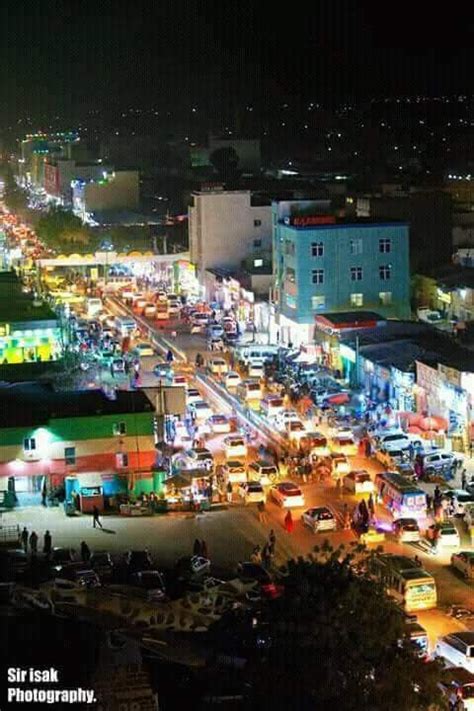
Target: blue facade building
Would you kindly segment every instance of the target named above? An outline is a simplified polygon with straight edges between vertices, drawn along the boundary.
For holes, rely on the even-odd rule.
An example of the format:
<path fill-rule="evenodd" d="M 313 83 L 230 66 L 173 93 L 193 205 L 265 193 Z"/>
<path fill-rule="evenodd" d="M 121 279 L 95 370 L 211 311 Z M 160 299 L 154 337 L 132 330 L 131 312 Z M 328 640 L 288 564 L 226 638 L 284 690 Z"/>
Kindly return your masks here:
<path fill-rule="evenodd" d="M 295 344 L 313 340 L 313 328 L 316 315 L 327 312 L 369 310 L 390 318 L 410 318 L 409 245 L 409 229 L 407 223 L 374 221 L 367 219 L 350 220 L 317 213 L 317 203 L 310 201 L 283 201 L 272 204 L 274 285 L 280 339 L 284 342 L 291 341 Z"/>

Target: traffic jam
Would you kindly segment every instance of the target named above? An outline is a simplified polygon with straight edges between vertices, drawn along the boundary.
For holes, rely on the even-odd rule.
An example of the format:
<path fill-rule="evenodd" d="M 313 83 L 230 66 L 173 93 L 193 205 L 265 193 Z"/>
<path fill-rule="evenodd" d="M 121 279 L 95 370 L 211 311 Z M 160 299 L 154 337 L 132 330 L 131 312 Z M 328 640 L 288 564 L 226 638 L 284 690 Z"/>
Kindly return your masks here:
<path fill-rule="evenodd" d="M 51 306 L 61 309 L 67 320 L 69 348 L 76 360 L 76 378 L 81 387 L 129 388 L 183 387 L 186 405 L 184 414 L 165 414 L 164 442 L 157 441 L 158 457 L 167 474 L 164 491 L 170 510 L 212 511 L 213 506 L 248 507 L 262 523 L 282 527 L 305 550 L 326 537 L 336 545 L 358 542 L 375 550 L 382 545 L 385 552 L 373 558 L 372 576 L 382 582 L 408 615 L 414 638 L 423 653 L 428 652 L 428 635 L 417 621 L 417 613 L 436 608 L 439 602 L 436 578 L 439 566 L 449 567 L 449 574 L 472 585 L 474 578 L 474 480 L 467 475 L 463 455 L 434 447 L 431 441 L 410 433 L 399 414 L 367 400 L 351 390 L 336 374 L 304 352 L 256 342 L 253 327 L 240 321 L 232 309 L 225 310 L 180 290 L 165 280 L 153 283 L 124 270 L 110 271 L 109 278 L 97 285 L 76 274 L 42 274 L 42 287 Z M 474 646 L 458 640 L 465 632 L 442 636 L 431 652 L 474 673 Z M 30 262 L 46 253 L 30 229 L 22 227 L 14 217 L 4 213 L 2 220 L 5 231 Z M 25 285 L 31 287 L 34 278 L 25 271 Z M 262 563 L 261 552 L 256 552 L 251 561 Z"/>

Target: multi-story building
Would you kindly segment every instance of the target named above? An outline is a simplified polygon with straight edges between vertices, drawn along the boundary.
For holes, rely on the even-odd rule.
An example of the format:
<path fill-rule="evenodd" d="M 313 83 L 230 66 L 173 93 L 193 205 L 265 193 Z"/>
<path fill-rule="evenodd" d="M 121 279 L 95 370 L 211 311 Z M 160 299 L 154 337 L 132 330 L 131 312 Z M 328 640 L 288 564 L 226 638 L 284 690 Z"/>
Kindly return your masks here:
<path fill-rule="evenodd" d="M 189 238 L 191 262 L 195 264 L 201 281 L 205 270 L 215 269 L 239 270 L 244 259 L 254 252 L 260 254 L 271 249 L 271 205 L 256 206 L 252 204 L 250 190 L 225 191 L 221 189 L 212 188 L 208 191 L 193 192 L 193 204 L 189 209 Z"/>
<path fill-rule="evenodd" d="M 67 475 L 81 474 L 86 482 L 88 473 L 96 477 L 117 472 L 126 478 L 130 473 L 150 469 L 155 462 L 154 429 L 154 407 L 142 391 L 117 391 L 111 400 L 102 390 L 59 392 L 44 384 L 30 382 L 0 387 L 1 406 L 0 413 L 0 490 L 10 488 L 7 480 L 13 476 L 16 493 L 31 496 L 40 492 L 45 481 L 48 488 L 61 485 Z"/>
<path fill-rule="evenodd" d="M 388 317 L 405 318 L 410 317 L 409 282 L 409 237 L 407 224 L 395 222 L 381 222 L 364 219 L 349 220 L 318 212 L 318 204 L 311 201 L 284 201 L 273 203 L 273 253 L 275 300 L 277 304 L 277 332 L 283 342 L 299 343 L 312 341 L 315 317 L 324 312 L 371 310 Z"/>
<path fill-rule="evenodd" d="M 77 180 L 85 182 L 88 181 L 98 181 L 103 179 L 104 174 L 110 174 L 113 170 L 111 166 L 105 166 L 101 161 L 97 161 L 84 163 L 73 160 L 63 159 L 47 158 L 44 164 L 44 175 L 43 186 L 47 195 L 63 205 L 70 205 L 72 202 L 72 190 L 71 183 Z"/>
<path fill-rule="evenodd" d="M 139 205 L 139 176 L 138 171 L 114 171 L 109 174 L 105 169 L 100 180 L 76 180 L 72 182 L 73 194 L 73 208 L 75 213 L 85 221 L 91 215 L 97 212 L 101 213 L 124 210 L 136 210 Z"/>

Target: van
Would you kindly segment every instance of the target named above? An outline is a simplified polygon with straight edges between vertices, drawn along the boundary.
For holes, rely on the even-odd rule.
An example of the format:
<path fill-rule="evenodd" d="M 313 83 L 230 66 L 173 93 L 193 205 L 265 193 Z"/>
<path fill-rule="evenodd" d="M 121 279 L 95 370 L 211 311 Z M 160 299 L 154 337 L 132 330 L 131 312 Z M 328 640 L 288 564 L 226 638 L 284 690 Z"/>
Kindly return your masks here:
<path fill-rule="evenodd" d="M 285 409 L 283 398 L 277 395 L 269 395 L 262 399 L 261 406 L 261 410 L 265 413 L 267 417 L 271 418 L 277 415 Z"/>
<path fill-rule="evenodd" d="M 255 380 L 246 380 L 242 382 L 238 389 L 239 394 L 242 399 L 246 401 L 257 400 L 261 400 L 263 395 L 261 389 L 260 382 Z"/>
<path fill-rule="evenodd" d="M 443 636 L 439 638 L 436 644 L 434 652 L 434 656 L 443 659 L 451 665 L 462 667 L 471 673 L 474 673 L 474 631 L 462 631 Z"/>
<path fill-rule="evenodd" d="M 265 374 L 265 370 L 263 361 L 259 360 L 250 360 L 248 366 L 248 374 L 250 378 L 257 378 L 262 379 Z"/>
<path fill-rule="evenodd" d="M 237 352 L 237 357 L 243 364 L 248 365 L 250 361 L 254 360 L 266 362 L 272 361 L 278 354 L 279 346 L 267 345 L 257 345 L 248 345 L 240 347 Z"/>
<path fill-rule="evenodd" d="M 121 337 L 125 337 L 131 335 L 135 331 L 136 327 L 136 323 L 133 318 L 121 317 L 116 317 L 114 321 L 114 327 L 118 333 Z"/>
<path fill-rule="evenodd" d="M 210 373 L 214 375 L 223 375 L 227 373 L 229 369 L 226 361 L 222 358 L 213 358 L 208 361 L 208 368 Z"/>
<path fill-rule="evenodd" d="M 102 311 L 103 307 L 102 299 L 98 298 L 87 298 L 87 317 L 92 318 Z"/>

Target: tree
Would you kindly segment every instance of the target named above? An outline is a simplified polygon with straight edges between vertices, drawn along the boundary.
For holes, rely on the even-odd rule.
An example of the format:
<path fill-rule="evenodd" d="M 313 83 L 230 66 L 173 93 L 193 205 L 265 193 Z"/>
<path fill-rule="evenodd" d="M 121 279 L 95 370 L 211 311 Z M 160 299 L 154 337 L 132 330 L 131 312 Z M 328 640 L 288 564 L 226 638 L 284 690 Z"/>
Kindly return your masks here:
<path fill-rule="evenodd" d="M 439 667 L 435 662 L 426 663 L 416 655 L 406 636 L 406 625 L 398 608 L 387 596 L 384 590 L 367 575 L 354 572 L 353 555 L 343 554 L 342 549 L 333 551 L 329 546 L 315 557 L 290 561 L 284 581 L 284 593 L 280 598 L 264 603 L 261 613 L 269 635 L 270 644 L 264 660 L 255 658 L 249 662 L 250 679 L 254 692 L 254 707 L 280 709 L 325 709 L 377 711 L 413 711 L 443 708 L 437 687 Z"/>
<path fill-rule="evenodd" d="M 216 172 L 223 181 L 230 181 L 235 180 L 240 176 L 240 172 L 238 168 L 239 157 L 234 148 L 230 146 L 218 148 L 212 152 L 209 159 Z"/>
<path fill-rule="evenodd" d="M 25 191 L 18 187 L 14 180 L 13 175 L 9 169 L 5 174 L 5 179 L 3 199 L 9 210 L 16 213 L 27 208 L 28 202 L 27 196 Z"/>
<path fill-rule="evenodd" d="M 54 207 L 49 210 L 47 214 L 43 215 L 38 222 L 36 230 L 39 238 L 49 247 L 57 249 L 62 249 L 79 245 L 85 246 L 89 244 L 90 236 L 88 229 L 82 223 L 80 219 L 71 212 L 58 207 Z"/>

